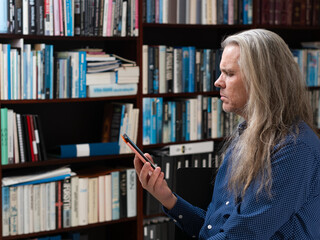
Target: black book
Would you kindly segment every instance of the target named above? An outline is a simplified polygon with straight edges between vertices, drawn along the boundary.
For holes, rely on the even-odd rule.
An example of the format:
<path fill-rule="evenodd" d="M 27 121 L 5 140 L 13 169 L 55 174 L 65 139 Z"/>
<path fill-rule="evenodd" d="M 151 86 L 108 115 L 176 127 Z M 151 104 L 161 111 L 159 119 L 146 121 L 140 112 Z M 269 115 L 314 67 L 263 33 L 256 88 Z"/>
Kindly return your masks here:
<path fill-rule="evenodd" d="M 182 103 L 184 102 L 177 101 L 176 104 L 176 142 L 184 141 L 183 140 L 182 130 L 183 126 L 183 120 Z"/>
<path fill-rule="evenodd" d="M 15 17 L 15 34 L 21 34 L 22 32 L 22 0 L 15 0 L 15 4 L 14 8 L 15 14 L 14 13 Z"/>
<path fill-rule="evenodd" d="M 39 35 L 44 35 L 44 1 L 42 0 L 36 0 L 36 34 Z"/>
<path fill-rule="evenodd" d="M 153 86 L 153 82 L 154 66 L 154 54 L 155 50 L 153 46 L 149 46 L 148 49 L 148 94 L 150 94 L 154 93 Z"/>
<path fill-rule="evenodd" d="M 119 174 L 120 174 L 119 178 L 120 194 L 120 200 L 119 198 L 120 206 L 120 218 L 126 218 L 127 216 L 127 177 L 126 170 L 121 170 Z"/>
<path fill-rule="evenodd" d="M 80 0 L 75 0 L 74 3 L 74 34 L 75 36 L 79 36 L 81 33 L 81 5 Z"/>
<path fill-rule="evenodd" d="M 41 157 L 42 161 L 48 160 L 47 159 L 47 155 L 45 142 L 44 137 L 41 121 L 39 115 L 33 115 L 34 117 L 34 122 L 36 125 L 38 130 L 40 145 L 40 150 L 39 155 L 41 155 Z"/>
<path fill-rule="evenodd" d="M 173 47 L 168 47 L 170 46 L 166 47 L 166 73 L 167 88 L 167 92 L 169 93 L 173 92 Z"/>
<path fill-rule="evenodd" d="M 8 33 L 15 33 L 15 0 L 7 0 L 8 1 L 8 16 L 7 14 L 8 18 Z M 7 1 L 5 0 L 3 0 L 5 1 Z"/>
<path fill-rule="evenodd" d="M 36 33 L 36 9 L 35 0 L 29 0 L 29 10 L 28 14 L 29 20 L 29 35 L 37 34 Z"/>
<path fill-rule="evenodd" d="M 17 125 L 18 139 L 19 149 L 20 159 L 20 163 L 23 163 L 27 161 L 26 156 L 26 143 L 24 130 L 23 125 L 23 120 L 20 113 L 19 115 L 17 112 L 16 117 Z"/>

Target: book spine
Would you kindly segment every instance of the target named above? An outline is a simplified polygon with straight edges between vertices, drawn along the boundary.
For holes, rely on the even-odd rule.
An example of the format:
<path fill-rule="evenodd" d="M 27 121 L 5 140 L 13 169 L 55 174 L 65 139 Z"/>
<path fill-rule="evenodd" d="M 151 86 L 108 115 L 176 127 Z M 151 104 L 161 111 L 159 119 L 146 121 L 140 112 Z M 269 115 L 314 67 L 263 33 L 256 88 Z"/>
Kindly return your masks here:
<path fill-rule="evenodd" d="M 9 223 L 10 215 L 10 191 L 9 187 L 2 187 L 2 237 L 9 236 L 10 233 L 9 228 L 10 221 Z"/>
<path fill-rule="evenodd" d="M 86 52 L 84 52 L 80 51 L 79 54 L 79 98 L 86 98 L 86 67 L 87 63 L 86 58 Z"/>
<path fill-rule="evenodd" d="M 71 205 L 71 178 L 66 178 L 63 182 L 62 191 L 63 207 L 62 212 L 63 210 L 63 225 L 62 223 L 63 228 L 71 227 Z"/>
<path fill-rule="evenodd" d="M 1 164 L 4 165 L 8 164 L 8 121 L 8 109 L 6 108 L 1 108 Z"/>
<path fill-rule="evenodd" d="M 116 220 L 120 218 L 120 193 L 119 178 L 120 180 L 119 172 L 117 171 L 115 171 L 111 173 L 112 191 L 112 220 Z"/>

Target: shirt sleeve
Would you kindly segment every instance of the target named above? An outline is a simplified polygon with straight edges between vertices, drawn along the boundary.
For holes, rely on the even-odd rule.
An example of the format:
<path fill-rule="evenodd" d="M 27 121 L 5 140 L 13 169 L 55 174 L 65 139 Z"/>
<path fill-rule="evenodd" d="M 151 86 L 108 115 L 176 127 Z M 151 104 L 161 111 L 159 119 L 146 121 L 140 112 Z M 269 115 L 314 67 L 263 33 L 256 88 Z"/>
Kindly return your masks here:
<path fill-rule="evenodd" d="M 262 240 L 269 239 L 290 219 L 297 217 L 296 214 L 303 205 L 308 199 L 312 173 L 315 166 L 315 157 L 310 149 L 303 142 L 297 142 L 285 146 L 274 155 L 272 159 L 272 180 L 271 197 L 263 190 L 261 194 L 256 195 L 257 187 L 253 183 L 248 190 L 242 202 L 238 203 L 229 217 L 221 228 L 219 233 L 209 238 L 210 240 L 227 239 L 249 239 Z"/>
<path fill-rule="evenodd" d="M 175 224 L 180 228 L 187 234 L 190 236 L 198 236 L 201 228 L 204 222 L 204 220 L 206 213 L 203 209 L 194 206 L 176 194 L 175 194 L 177 198 L 177 201 L 174 207 L 170 210 L 169 210 L 164 207 L 163 206 L 163 211 L 170 217 L 174 220 Z"/>

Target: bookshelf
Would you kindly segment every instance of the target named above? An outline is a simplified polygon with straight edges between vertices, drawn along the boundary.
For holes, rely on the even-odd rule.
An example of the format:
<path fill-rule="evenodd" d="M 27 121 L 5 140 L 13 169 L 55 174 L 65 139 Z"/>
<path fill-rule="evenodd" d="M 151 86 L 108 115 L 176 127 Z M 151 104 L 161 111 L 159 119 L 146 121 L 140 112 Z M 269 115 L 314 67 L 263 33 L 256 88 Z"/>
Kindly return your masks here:
<path fill-rule="evenodd" d="M 20 113 L 32 113 L 40 115 L 46 146 L 48 147 L 60 144 L 65 144 L 79 142 L 96 142 L 100 140 L 102 118 L 105 104 L 114 102 L 131 103 L 140 109 L 139 116 L 137 145 L 147 152 L 151 149 L 158 149 L 171 143 L 159 143 L 147 145 L 143 145 L 143 98 L 162 98 L 166 100 L 180 100 L 188 98 L 195 98 L 199 95 L 206 97 L 218 97 L 219 93 L 214 90 L 206 92 L 199 91 L 191 93 L 184 92 L 180 93 L 142 94 L 143 90 L 142 82 L 143 74 L 143 57 L 142 50 L 144 45 L 155 46 L 159 45 L 174 46 L 194 46 L 201 49 L 209 48 L 214 49 L 220 48 L 220 42 L 225 36 L 240 31 L 255 28 L 265 28 L 277 33 L 288 43 L 291 48 L 300 48 L 303 41 L 315 41 L 320 40 L 319 25 L 311 26 L 260 24 L 258 7 L 261 0 L 253 0 L 253 24 L 236 24 L 232 25 L 224 24 L 174 24 L 146 23 L 144 14 L 146 6 L 146 0 L 137 0 L 139 4 L 139 36 L 128 36 L 124 37 L 116 36 L 103 37 L 99 36 L 46 36 L 5 33 L 0 34 L 0 44 L 17 39 L 23 39 L 25 43 L 30 44 L 44 43 L 54 45 L 54 51 L 65 51 L 86 46 L 103 49 L 106 53 L 113 53 L 134 61 L 140 66 L 140 80 L 137 95 L 128 96 L 89 98 L 29 100 L 0 100 L 0 107 L 10 108 Z M 137 188 L 137 216 L 81 226 L 3 237 L 3 240 L 32 238 L 57 235 L 69 232 L 86 232 L 90 235 L 90 239 L 143 239 L 143 221 L 151 216 L 144 216 L 143 209 L 143 190 L 138 183 Z M 132 167 L 133 154 L 122 154 L 118 155 L 71 158 L 65 159 L 51 158 L 47 161 L 41 162 L 29 162 L 18 164 L 0 165 L 0 177 L 10 176 L 19 172 L 27 173 L 67 165 L 77 168 L 84 168 L 96 165 L 106 167 Z M 187 142 L 200 142 L 209 139 L 200 139 Z M 212 140 L 220 142 L 224 139 L 220 137 Z M 309 90 L 319 91 L 318 87 L 313 87 Z M 178 145 L 186 141 L 177 141 Z M 0 202 L 2 207 L 2 196 Z"/>

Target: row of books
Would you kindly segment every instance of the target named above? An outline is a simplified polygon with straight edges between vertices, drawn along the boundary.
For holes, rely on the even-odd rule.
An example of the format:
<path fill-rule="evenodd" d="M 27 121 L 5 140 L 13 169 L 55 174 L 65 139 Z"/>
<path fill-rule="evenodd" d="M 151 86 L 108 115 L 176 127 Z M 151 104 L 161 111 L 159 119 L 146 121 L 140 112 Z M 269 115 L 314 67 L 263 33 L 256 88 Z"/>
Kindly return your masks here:
<path fill-rule="evenodd" d="M 139 22 L 139 0 L 134 0 L 125 1 L 121 0 L 97 0 L 99 1 L 91 0 L 86 1 L 74 0 L 21 0 L 9 1 L 2 1 L 0 15 L 0 33 L 11 33 L 27 35 L 66 36 L 105 36 L 138 36 Z"/>
<path fill-rule="evenodd" d="M 171 189 L 175 192 L 179 189 L 176 188 L 176 182 L 177 170 L 181 168 L 207 168 L 214 169 L 219 167 L 221 160 L 222 156 L 217 154 L 218 145 L 214 147 L 214 143 L 211 141 L 200 143 L 192 143 L 172 145 L 170 151 L 168 149 L 164 149 L 150 150 L 150 154 L 151 154 L 156 165 L 161 167 L 161 169 L 164 173 L 165 179 Z M 162 213 L 162 205 L 150 194 L 146 191 L 144 191 L 144 213 L 146 216 L 150 216 Z M 183 149 L 190 149 L 186 154 L 181 150 Z"/>
<path fill-rule="evenodd" d="M 220 74 L 220 70 L 219 65 L 222 53 L 221 50 L 207 49 L 197 49 L 193 46 L 175 47 L 161 45 L 155 46 L 143 45 L 143 94 L 162 93 L 166 93 L 171 92 L 175 93 L 188 92 L 206 92 L 215 90 L 214 82 Z"/>
<path fill-rule="evenodd" d="M 261 24 L 280 25 L 285 25 L 308 26 L 318 26 L 320 23 L 320 5 L 319 1 L 301 0 L 261 0 L 256 2 L 261 5 L 260 6 L 259 10 L 260 14 L 260 19 Z"/>
<path fill-rule="evenodd" d="M 131 149 L 127 147 L 121 136 L 125 133 L 131 138 L 133 142 L 137 142 L 139 114 L 139 109 L 134 107 L 133 103 L 105 103 L 105 114 L 103 119 L 102 128 L 101 142 L 115 142 L 119 143 L 119 154 L 132 153 Z"/>
<path fill-rule="evenodd" d="M 171 1 L 167 0 L 158 1 L 154 0 L 145 0 L 144 15 L 145 22 L 150 23 L 190 24 L 230 24 L 228 25 L 237 24 L 252 24 L 253 0 L 188 0 L 184 1 L 178 0 Z"/>
<path fill-rule="evenodd" d="M 216 97 L 210 97 L 200 95 L 196 98 L 190 98 L 172 101 L 164 101 L 162 97 L 154 98 L 143 98 L 143 144 L 146 145 L 152 144 L 185 141 L 200 140 L 225 136 L 232 132 L 235 126 L 239 123 L 240 119 L 237 115 L 230 113 L 225 113 L 222 109 L 222 102 Z"/>
<path fill-rule="evenodd" d="M 296 61 L 297 61 L 300 68 L 301 74 L 302 72 L 303 77 L 306 81 L 307 86 L 311 87 L 320 85 L 320 66 L 319 68 L 320 60 L 320 50 L 318 49 L 291 49 L 292 52 Z"/>
<path fill-rule="evenodd" d="M 1 165 L 14 164 L 28 162 L 32 162 L 43 161 L 47 159 L 45 144 L 42 129 L 42 125 L 39 116 L 34 114 L 20 114 L 15 112 L 11 109 L 5 108 L 1 108 Z"/>
<path fill-rule="evenodd" d="M 79 49 L 62 52 L 54 52 L 54 46 L 46 44 L 24 44 L 24 39 L 16 39 L 6 43 L 0 44 L 0 99 L 5 100 L 32 99 L 74 98 L 112 96 L 136 94 L 139 77 L 139 67 L 132 61 L 120 57 L 113 54 L 107 54 L 102 51 L 92 53 L 91 50 L 83 49 Z M 105 71 L 113 72 L 115 77 L 113 82 L 108 81 L 103 75 Z M 102 74 L 102 81 L 97 83 L 97 80 L 92 81 L 87 84 L 87 77 L 90 79 L 95 78 L 96 74 Z M 107 65 L 107 70 L 103 67 Z"/>
<path fill-rule="evenodd" d="M 155 239 L 164 240 L 174 240 L 175 238 L 175 223 L 167 217 L 155 217 L 157 218 L 148 219 L 148 220 L 144 222 L 143 229 L 143 239 L 146 240 L 157 240 Z"/>
<path fill-rule="evenodd" d="M 3 236 L 10 236 L 58 229 L 79 226 L 131 217 L 135 217 L 137 213 L 136 200 L 136 174 L 134 169 L 105 170 L 101 170 L 94 172 L 74 173 L 64 174 L 53 177 L 42 178 L 34 181 L 21 182 L 17 184 L 4 184 L 4 182 L 8 182 L 10 177 L 4 178 L 2 186 L 2 230 Z M 25 178 L 25 176 L 15 176 L 15 178 Z"/>

